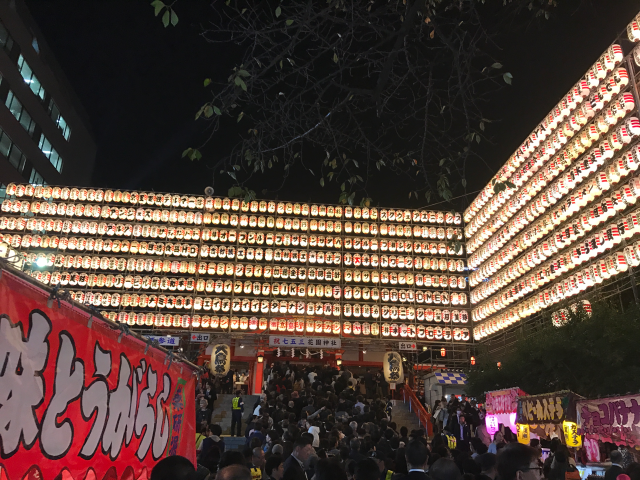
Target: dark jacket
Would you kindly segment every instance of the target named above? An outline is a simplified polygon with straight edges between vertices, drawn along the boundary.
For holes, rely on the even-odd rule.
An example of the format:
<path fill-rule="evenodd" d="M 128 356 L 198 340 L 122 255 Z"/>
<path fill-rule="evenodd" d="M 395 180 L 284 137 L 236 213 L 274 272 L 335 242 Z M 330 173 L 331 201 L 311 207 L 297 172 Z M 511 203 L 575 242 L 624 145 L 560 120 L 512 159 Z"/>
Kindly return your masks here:
<path fill-rule="evenodd" d="M 402 478 L 402 480 L 429 480 L 430 477 L 425 473 L 423 472 L 418 472 L 414 471 L 409 473 Z"/>
<path fill-rule="evenodd" d="M 616 465 L 612 465 L 606 472 L 604 478 L 604 480 L 616 480 L 617 476 L 622 473 L 623 473 L 623 469 L 619 466 Z"/>
<path fill-rule="evenodd" d="M 284 471 L 283 480 L 308 480 L 303 469 L 302 468 L 295 457 L 291 454 L 284 463 Z"/>

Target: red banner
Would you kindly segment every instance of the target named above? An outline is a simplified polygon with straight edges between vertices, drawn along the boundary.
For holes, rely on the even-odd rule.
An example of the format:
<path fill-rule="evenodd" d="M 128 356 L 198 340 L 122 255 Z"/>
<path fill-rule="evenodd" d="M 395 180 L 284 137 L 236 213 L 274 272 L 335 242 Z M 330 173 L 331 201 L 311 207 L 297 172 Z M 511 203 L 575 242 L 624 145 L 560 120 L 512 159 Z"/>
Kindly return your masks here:
<path fill-rule="evenodd" d="M 190 364 L 174 361 L 166 353 L 122 332 L 113 325 L 94 318 L 73 304 L 53 302 L 52 308 L 47 307 L 48 292 L 3 270 L 0 280 L 0 480 L 138 480 L 146 480 L 159 460 L 170 455 L 183 455 L 195 463 L 195 377 Z"/>

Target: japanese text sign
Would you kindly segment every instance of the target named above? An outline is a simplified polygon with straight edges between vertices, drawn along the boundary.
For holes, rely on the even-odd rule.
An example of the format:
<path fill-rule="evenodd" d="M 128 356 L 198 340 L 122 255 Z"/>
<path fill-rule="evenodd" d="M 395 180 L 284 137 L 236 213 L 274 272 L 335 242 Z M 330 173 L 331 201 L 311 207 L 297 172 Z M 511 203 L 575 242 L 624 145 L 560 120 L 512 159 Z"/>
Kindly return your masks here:
<path fill-rule="evenodd" d="M 402 350 L 417 351 L 417 346 L 415 342 L 399 342 L 399 349 Z"/>
<path fill-rule="evenodd" d="M 581 401 L 577 402 L 577 409 L 579 432 L 590 438 L 618 444 L 625 444 L 632 447 L 640 446 L 640 395 L 623 396 Z"/>
<path fill-rule="evenodd" d="M 214 375 L 223 376 L 229 372 L 231 360 L 231 356 L 230 347 L 225 344 L 218 344 L 213 347 L 211 355 L 210 370 Z"/>
<path fill-rule="evenodd" d="M 147 480 L 155 463 L 164 457 L 179 454 L 195 462 L 195 377 L 190 364 L 173 361 L 163 351 L 146 345 L 140 340 L 121 331 L 69 304 L 53 302 L 52 308 L 47 307 L 48 293 L 4 270 L 0 282 L 0 355 L 5 366 L 0 372 L 0 478 L 11 480 L 26 478 L 52 480 L 58 477 L 70 480 L 101 479 L 117 480 L 126 479 Z"/>
<path fill-rule="evenodd" d="M 517 429 L 517 439 L 519 443 L 521 443 L 525 445 L 529 445 L 530 443 L 530 432 L 529 425 L 523 424 L 518 424 L 516 425 Z"/>
<path fill-rule="evenodd" d="M 275 336 L 271 335 L 269 338 L 269 346 L 274 347 L 293 347 L 316 348 L 323 348 L 328 349 L 341 348 L 341 338 L 321 337 L 288 336 Z"/>
<path fill-rule="evenodd" d="M 574 447 L 578 448 L 582 446 L 582 441 L 581 436 L 578 432 L 578 428 L 577 423 L 573 422 L 563 421 L 563 432 L 565 439 L 565 444 L 569 447 Z"/>
<path fill-rule="evenodd" d="M 573 421 L 576 419 L 575 408 L 576 395 L 568 391 L 524 397 L 519 398 L 518 402 L 517 423 L 533 425 L 544 424 L 561 424 L 564 420 Z"/>
<path fill-rule="evenodd" d="M 167 347 L 175 347 L 179 346 L 180 342 L 180 338 L 173 336 L 159 336 L 147 335 L 146 337 L 152 340 L 157 341 L 160 346 Z"/>
<path fill-rule="evenodd" d="M 195 343 L 209 343 L 211 335 L 212 334 L 204 333 L 192 333 L 190 336 L 190 342 Z"/>
<path fill-rule="evenodd" d="M 383 363 L 384 375 L 387 382 L 392 383 L 402 383 L 404 380 L 404 375 L 402 359 L 400 355 L 396 352 L 384 352 Z"/>
<path fill-rule="evenodd" d="M 498 391 L 486 392 L 485 408 L 488 415 L 516 413 L 518 402 L 518 397 L 520 396 L 527 395 L 520 389 L 516 387 L 514 388 L 506 389 Z"/>

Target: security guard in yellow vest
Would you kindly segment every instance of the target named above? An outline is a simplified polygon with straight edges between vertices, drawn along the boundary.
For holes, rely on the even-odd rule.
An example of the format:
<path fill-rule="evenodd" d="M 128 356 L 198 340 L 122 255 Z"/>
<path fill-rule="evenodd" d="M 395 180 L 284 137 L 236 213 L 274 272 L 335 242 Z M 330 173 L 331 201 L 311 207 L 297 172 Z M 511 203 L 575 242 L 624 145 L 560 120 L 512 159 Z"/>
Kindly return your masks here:
<path fill-rule="evenodd" d="M 241 432 L 242 414 L 244 410 L 244 403 L 241 397 L 241 390 L 236 391 L 236 396 L 232 400 L 232 409 L 231 432 L 231 436 L 241 436 Z M 233 432 L 237 424 L 237 435 Z"/>
<path fill-rule="evenodd" d="M 255 447 L 252 451 L 252 462 L 249 466 L 251 473 L 252 480 L 262 480 L 263 476 L 262 469 L 265 464 L 265 456 L 264 452 L 261 447 Z"/>

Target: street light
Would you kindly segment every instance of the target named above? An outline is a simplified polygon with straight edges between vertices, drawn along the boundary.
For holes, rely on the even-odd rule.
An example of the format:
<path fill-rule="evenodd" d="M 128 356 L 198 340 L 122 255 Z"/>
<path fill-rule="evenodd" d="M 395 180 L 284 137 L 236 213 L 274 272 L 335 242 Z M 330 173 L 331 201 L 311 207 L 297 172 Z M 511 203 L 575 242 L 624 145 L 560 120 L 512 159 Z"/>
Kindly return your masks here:
<path fill-rule="evenodd" d="M 474 356 L 471 356 L 470 359 L 470 363 L 473 367 L 476 364 L 476 360 Z"/>

